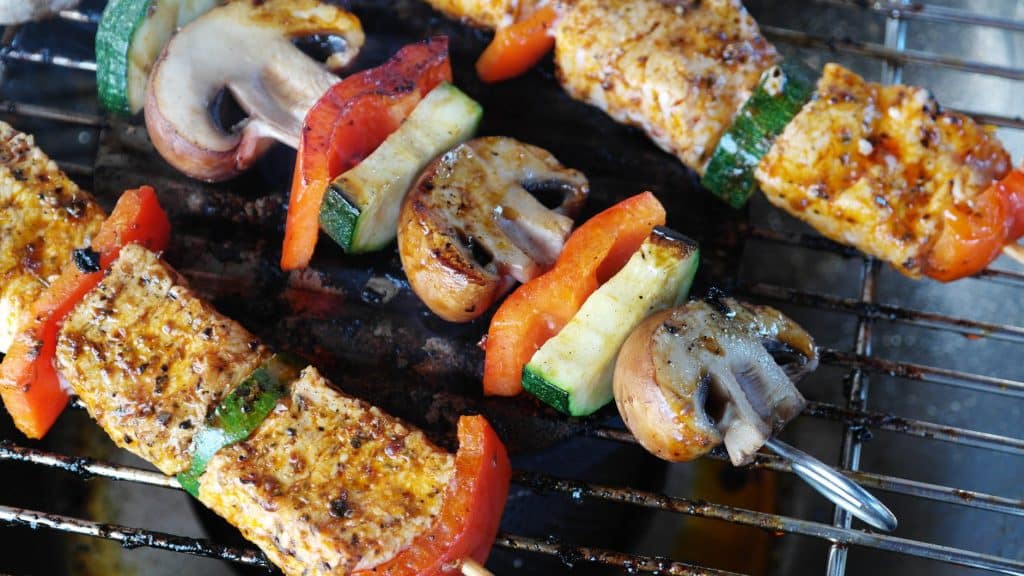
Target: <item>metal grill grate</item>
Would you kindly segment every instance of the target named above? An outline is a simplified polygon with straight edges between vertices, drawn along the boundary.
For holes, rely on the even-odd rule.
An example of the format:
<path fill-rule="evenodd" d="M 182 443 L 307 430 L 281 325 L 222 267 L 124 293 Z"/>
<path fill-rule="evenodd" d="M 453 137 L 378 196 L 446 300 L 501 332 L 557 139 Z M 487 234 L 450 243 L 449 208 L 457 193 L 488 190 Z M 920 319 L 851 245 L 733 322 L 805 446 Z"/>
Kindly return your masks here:
<path fill-rule="evenodd" d="M 877 302 L 881 270 L 879 263 L 851 249 L 810 234 L 756 225 L 745 228 L 745 238 L 790 249 L 807 249 L 861 262 L 859 291 L 855 299 L 758 281 L 740 286 L 739 293 L 757 298 L 855 318 L 853 352 L 823 348 L 822 363 L 847 370 L 849 383 L 843 405 L 810 401 L 805 416 L 843 424 L 839 469 L 851 479 L 871 489 L 1016 517 L 1024 516 L 1024 500 L 859 470 L 865 428 L 1024 456 L 1024 439 L 960 428 L 868 410 L 869 376 L 877 374 L 1018 398 L 1024 397 L 1024 381 L 872 356 L 873 330 L 881 323 L 905 325 L 935 331 L 1016 343 L 1024 342 L 1024 327 L 976 320 Z M 622 487 L 600 485 L 528 471 L 515 471 L 512 481 L 528 490 L 563 494 L 573 499 L 597 499 L 697 517 L 717 519 L 780 533 L 802 535 L 831 543 L 826 574 L 844 575 L 851 546 L 865 547 L 1007 574 L 1024 574 L 1024 561 L 851 528 L 850 515 L 837 509 L 831 524 L 817 522 Z M 817 0 L 822 5 L 885 15 L 885 44 L 819 36 L 800 31 L 763 25 L 769 38 L 793 46 L 858 55 L 883 61 L 883 81 L 900 82 L 904 65 L 919 64 L 1024 81 L 1024 69 L 906 49 L 907 25 L 914 21 L 990 27 L 1013 32 L 1024 32 L 1024 21 L 1002 19 L 951 8 L 902 2 L 863 2 L 859 0 Z M 207 541 L 0 505 L 0 524 L 50 529 L 114 540 L 128 548 L 149 547 L 220 559 L 256 567 L 271 568 L 265 556 L 253 549 L 236 549 Z M 665 559 L 500 533 L 496 544 L 506 549 L 557 556 L 566 563 L 593 562 L 621 568 L 630 572 L 726 575 L 732 573 Z M 0 441 L 0 461 L 15 461 L 63 471 L 81 479 L 100 478 L 180 491 L 176 480 L 151 471 L 84 458 L 75 458 Z M 103 127 L 103 117 L 19 102 L 2 101 L 0 109 L 8 114 L 91 128 Z M 95 72 L 95 63 L 66 57 L 49 50 L 27 51 L 6 44 L 0 48 L 0 59 Z M 976 281 L 1024 288 L 1024 274 L 991 268 L 976 276 Z M 966 112 L 980 121 L 1012 129 L 1024 129 L 1022 118 L 988 113 Z M 589 435 L 605 441 L 635 443 L 631 435 L 622 429 L 597 427 Z M 787 462 L 773 455 L 760 455 L 752 466 L 776 472 L 791 473 Z M 95 12 L 63 11 L 61 19 L 93 25 L 99 17 Z M 91 175 L 92 165 L 62 162 L 61 168 L 74 175 Z M 725 461 L 724 453 L 716 452 L 709 457 Z M 8 30 L 5 43 L 14 37 Z"/>

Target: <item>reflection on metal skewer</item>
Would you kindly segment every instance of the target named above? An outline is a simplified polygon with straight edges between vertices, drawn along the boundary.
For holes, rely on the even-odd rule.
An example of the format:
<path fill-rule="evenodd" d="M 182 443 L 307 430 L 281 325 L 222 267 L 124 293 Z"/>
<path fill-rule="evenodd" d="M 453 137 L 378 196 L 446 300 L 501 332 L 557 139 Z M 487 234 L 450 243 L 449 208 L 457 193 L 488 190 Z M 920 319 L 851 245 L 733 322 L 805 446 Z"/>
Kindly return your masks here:
<path fill-rule="evenodd" d="M 815 458 L 774 438 L 770 438 L 764 445 L 780 456 L 790 461 L 793 471 L 812 487 L 831 501 L 868 524 L 880 530 L 891 531 L 897 527 L 897 520 L 894 514 L 874 496 L 858 485 L 835 471 Z"/>

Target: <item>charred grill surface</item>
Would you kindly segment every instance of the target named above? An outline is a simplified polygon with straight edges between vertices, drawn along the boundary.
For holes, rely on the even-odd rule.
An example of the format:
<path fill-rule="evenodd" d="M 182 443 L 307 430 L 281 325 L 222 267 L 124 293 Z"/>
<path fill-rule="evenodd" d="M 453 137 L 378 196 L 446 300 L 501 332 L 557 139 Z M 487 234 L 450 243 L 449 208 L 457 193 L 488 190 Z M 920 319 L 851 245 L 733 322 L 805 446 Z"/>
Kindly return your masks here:
<path fill-rule="evenodd" d="M 513 453 L 545 448 L 589 429 L 590 422 L 568 420 L 525 397 L 511 401 L 482 398 L 480 391 L 483 355 L 477 344 L 490 321 L 489 314 L 466 326 L 447 323 L 430 313 L 409 288 L 394 246 L 370 256 L 346 256 L 330 242 L 322 242 L 310 270 L 286 275 L 276 267 L 292 168 L 290 150 L 277 150 L 244 177 L 216 186 L 184 178 L 158 156 L 141 128 L 116 123 L 103 130 L 96 164 L 95 189 L 101 203 L 109 206 L 124 189 L 145 181 L 155 187 L 175 226 L 167 260 L 188 278 L 193 287 L 271 346 L 305 355 L 345 390 L 425 429 L 438 442 L 450 445 L 458 413 L 481 412 L 490 419 Z M 486 44 L 488 36 L 440 17 L 421 1 L 403 0 L 382 3 L 357 0 L 350 3 L 367 32 L 367 43 L 354 67 L 365 68 L 379 64 L 409 41 L 439 34 L 450 36 L 456 83 L 482 104 L 486 113 L 479 134 L 508 136 L 549 150 L 566 166 L 583 172 L 591 182 L 591 193 L 579 221 L 642 190 L 653 190 L 668 209 L 669 225 L 699 240 L 710 264 L 702 269 L 703 277 L 730 278 L 739 238 L 737 225 L 743 217 L 702 192 L 695 177 L 675 159 L 651 145 L 639 131 L 616 124 L 599 111 L 570 99 L 555 82 L 550 60 L 520 79 L 496 86 L 482 86 L 469 64 Z"/>

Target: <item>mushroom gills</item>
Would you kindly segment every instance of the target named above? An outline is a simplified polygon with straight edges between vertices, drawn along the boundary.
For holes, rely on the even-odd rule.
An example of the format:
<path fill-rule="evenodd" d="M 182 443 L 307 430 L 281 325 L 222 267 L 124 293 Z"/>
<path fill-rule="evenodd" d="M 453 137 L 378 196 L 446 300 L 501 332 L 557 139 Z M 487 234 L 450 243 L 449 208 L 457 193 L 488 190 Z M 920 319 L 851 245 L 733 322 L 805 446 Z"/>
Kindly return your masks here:
<path fill-rule="evenodd" d="M 793 381 L 817 367 L 817 350 L 809 334 L 774 308 L 745 304 L 729 298 L 717 298 L 712 301 L 692 301 L 665 314 L 658 325 L 639 338 L 649 338 L 650 378 L 629 374 L 617 374 L 616 395 L 624 420 L 643 445 L 656 454 L 669 460 L 687 460 L 705 453 L 718 443 L 724 443 L 733 465 L 748 464 L 768 439 L 802 411 L 805 401 Z"/>
<path fill-rule="evenodd" d="M 461 144 L 436 159 L 423 173 L 404 202 L 399 224 L 400 255 L 412 288 L 435 313 L 449 321 L 467 321 L 479 316 L 517 282 L 527 282 L 550 268 L 558 257 L 573 225 L 573 218 L 589 192 L 588 182 L 582 173 L 564 167 L 546 150 L 505 137 L 484 137 Z M 534 195 L 543 189 L 547 205 Z"/>
<path fill-rule="evenodd" d="M 313 60 L 293 44 L 293 39 L 308 36 L 334 36 L 340 39 L 325 46 L 339 50 L 327 57 L 327 65 L 335 68 L 351 63 L 363 45 L 364 35 L 358 19 L 341 8 L 313 0 L 237 0 L 206 12 L 181 29 L 169 42 L 153 68 L 146 93 L 145 112 L 147 128 L 157 150 L 174 167 L 194 178 L 215 181 L 234 177 L 254 163 L 275 140 L 296 147 L 306 113 L 331 85 L 340 80 L 321 63 Z M 211 115 L 209 103 L 227 89 L 248 115 L 247 119 L 231 130 L 222 129 Z"/>

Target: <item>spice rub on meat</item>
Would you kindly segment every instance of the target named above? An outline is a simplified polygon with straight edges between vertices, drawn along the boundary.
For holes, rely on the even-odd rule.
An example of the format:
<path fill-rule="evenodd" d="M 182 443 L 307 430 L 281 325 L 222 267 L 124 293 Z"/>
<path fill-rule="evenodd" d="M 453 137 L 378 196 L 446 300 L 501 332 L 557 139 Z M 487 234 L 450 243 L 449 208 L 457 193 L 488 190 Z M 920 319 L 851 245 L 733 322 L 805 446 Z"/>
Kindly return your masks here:
<path fill-rule="evenodd" d="M 136 244 L 125 247 L 103 281 L 80 302 L 65 320 L 57 345 L 57 367 L 87 407 L 90 414 L 118 445 L 149 461 L 167 475 L 184 471 L 190 463 L 192 437 L 224 395 L 253 371 L 270 355 L 252 335 L 193 294 L 180 276 L 154 254 Z"/>
<path fill-rule="evenodd" d="M 686 164 L 701 174 L 722 134 L 730 127 L 733 117 L 755 88 L 763 71 L 773 65 L 779 57 L 773 47 L 761 36 L 759 28 L 738 0 L 710 0 L 670 3 L 657 0 L 581 0 L 572 5 L 557 26 L 555 60 L 561 82 L 570 95 L 600 108 L 619 121 L 641 127 L 661 148 L 677 156 Z"/>
<path fill-rule="evenodd" d="M 337 392 L 315 369 L 309 366 L 269 416 L 247 440 L 220 450 L 211 460 L 200 482 L 199 500 L 238 527 L 246 538 L 259 546 L 287 574 L 345 574 L 353 570 L 371 568 L 391 558 L 429 527 L 439 514 L 446 489 L 454 473 L 454 456 L 431 444 L 420 431 L 414 430 L 366 403 Z"/>
<path fill-rule="evenodd" d="M 770 202 L 807 222 L 825 236 L 892 263 L 907 275 L 920 276 L 924 257 L 941 230 L 944 212 L 952 206 L 970 207 L 974 199 L 1011 169 L 1010 157 L 988 126 L 981 126 L 961 114 L 942 111 L 926 89 L 906 86 L 885 86 L 869 82 L 837 64 L 827 64 L 818 83 L 818 93 L 788 125 L 758 166 L 755 177 Z"/>
<path fill-rule="evenodd" d="M 7 351 L 28 311 L 50 282 L 68 266 L 73 265 L 71 256 L 74 249 L 87 246 L 106 216 L 89 194 L 81 190 L 35 144 L 32 136 L 19 132 L 6 123 L 0 122 L 0 352 Z"/>

